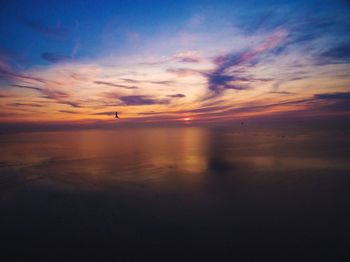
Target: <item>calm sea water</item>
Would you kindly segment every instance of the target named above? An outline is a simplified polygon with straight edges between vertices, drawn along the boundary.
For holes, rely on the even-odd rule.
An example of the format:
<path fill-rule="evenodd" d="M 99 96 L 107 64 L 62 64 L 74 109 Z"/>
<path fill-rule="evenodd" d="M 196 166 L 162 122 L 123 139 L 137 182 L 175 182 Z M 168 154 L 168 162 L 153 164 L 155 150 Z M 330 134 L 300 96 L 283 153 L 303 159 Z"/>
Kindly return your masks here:
<path fill-rule="evenodd" d="M 0 229 L 2 241 L 2 256 L 29 258 L 40 256 L 53 258 L 62 256 L 79 257 L 109 257 L 128 258 L 137 260 L 149 256 L 162 255 L 179 259 L 212 255 L 217 259 L 230 255 L 239 258 L 248 258 L 270 253 L 295 259 L 302 253 L 316 257 L 328 249 L 334 258 L 342 251 L 347 250 L 350 239 L 349 189 L 350 185 L 350 138 L 345 131 L 330 131 L 302 128 L 253 128 L 242 126 L 233 128 L 153 128 L 21 133 L 0 135 Z"/>

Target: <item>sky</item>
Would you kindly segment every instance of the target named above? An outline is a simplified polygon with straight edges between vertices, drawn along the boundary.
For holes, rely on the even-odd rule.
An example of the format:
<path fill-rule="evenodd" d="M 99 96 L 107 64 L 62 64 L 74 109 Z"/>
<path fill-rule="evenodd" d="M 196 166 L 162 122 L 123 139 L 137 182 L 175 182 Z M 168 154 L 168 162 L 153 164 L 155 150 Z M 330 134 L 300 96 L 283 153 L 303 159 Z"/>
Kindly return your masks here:
<path fill-rule="evenodd" d="M 0 0 L 0 124 L 9 123 L 21 125 L 31 123 L 53 124 L 116 123 L 223 123 L 252 118 L 285 118 L 299 116 L 310 118 L 349 117 L 350 110 L 350 2 L 342 0 L 306 1 L 206 1 L 192 0 L 164 1 L 33 1 Z M 117 110 L 121 120 L 113 119 Z"/>

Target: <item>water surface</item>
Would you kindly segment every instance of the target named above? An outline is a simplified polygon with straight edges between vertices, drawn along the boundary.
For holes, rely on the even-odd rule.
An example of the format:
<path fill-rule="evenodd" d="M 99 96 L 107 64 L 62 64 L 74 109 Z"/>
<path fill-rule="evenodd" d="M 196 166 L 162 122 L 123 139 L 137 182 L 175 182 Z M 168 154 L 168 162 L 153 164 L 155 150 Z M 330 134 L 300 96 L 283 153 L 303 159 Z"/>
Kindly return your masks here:
<path fill-rule="evenodd" d="M 5 244 L 6 255 L 15 254 L 26 257 L 59 255 L 68 256 L 124 257 L 138 259 L 146 255 L 173 254 L 178 259 L 203 255 L 247 257 L 263 253 L 279 254 L 285 259 L 287 255 L 298 257 L 298 253 L 319 254 L 326 250 L 345 250 L 349 239 L 349 200 L 350 140 L 345 132 L 303 128 L 255 128 L 242 126 L 227 128 L 152 128 L 21 133 L 0 135 L 0 228 Z"/>

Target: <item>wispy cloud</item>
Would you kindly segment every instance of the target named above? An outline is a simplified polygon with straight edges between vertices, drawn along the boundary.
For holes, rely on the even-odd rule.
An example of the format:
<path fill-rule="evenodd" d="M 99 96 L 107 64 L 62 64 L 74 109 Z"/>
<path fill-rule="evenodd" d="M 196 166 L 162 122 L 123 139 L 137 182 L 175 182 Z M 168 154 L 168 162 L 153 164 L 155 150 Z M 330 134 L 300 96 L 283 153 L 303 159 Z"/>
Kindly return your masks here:
<path fill-rule="evenodd" d="M 86 21 L 77 22 L 79 30 L 63 26 L 59 18 L 41 17 L 46 20 L 26 19 L 20 27 L 24 34 L 13 32 L 13 49 L 22 52 L 31 62 L 23 63 L 12 54 L 11 49 L 0 47 L 0 99 L 6 110 L 16 112 L 16 106 L 25 111 L 18 120 L 42 119 L 45 112 L 55 112 L 51 115 L 58 119 L 105 120 L 106 116 L 112 116 L 123 109 L 124 118 L 134 122 L 138 117 L 148 121 L 178 121 L 188 116 L 197 121 L 224 121 L 243 116 L 275 115 L 297 111 L 302 115 L 347 113 L 349 109 L 349 73 L 350 68 L 349 29 L 350 20 L 337 6 L 334 18 L 327 16 L 328 9 L 318 13 L 307 3 L 297 12 L 290 12 L 296 5 L 288 3 L 271 8 L 261 3 L 261 8 L 246 9 L 252 4 L 243 5 L 238 2 L 235 11 L 219 8 L 203 10 L 203 14 L 192 14 L 183 21 L 179 18 L 164 31 L 163 25 L 149 35 L 144 31 L 145 25 L 114 31 L 115 25 L 113 18 L 99 19 L 97 28 L 114 27 L 106 30 L 84 32 Z M 113 20 L 110 24 L 103 24 L 109 19 Z M 27 17 L 36 17 L 33 13 Z M 22 37 L 28 38 L 28 43 Z"/>
<path fill-rule="evenodd" d="M 70 95 L 69 93 L 63 91 L 48 89 L 49 88 L 36 87 L 32 86 L 22 85 L 13 84 L 12 86 L 24 89 L 28 89 L 37 91 L 42 94 L 42 97 L 48 99 L 53 100 L 57 103 L 72 106 L 70 107 L 80 108 L 82 107 L 80 103 L 73 101 L 69 101 Z"/>
<path fill-rule="evenodd" d="M 287 34 L 285 30 L 279 30 L 271 36 L 261 44 L 256 47 L 244 52 L 240 53 L 231 53 L 221 56 L 216 57 L 213 61 L 217 67 L 211 72 L 206 74 L 208 81 L 208 88 L 215 94 L 219 94 L 225 89 L 245 90 L 251 88 L 248 86 L 238 85 L 231 82 L 241 80 L 239 76 L 226 72 L 233 67 L 238 66 L 250 62 L 259 55 L 275 47 L 279 44 L 286 38 Z"/>
<path fill-rule="evenodd" d="M 111 116 L 115 115 L 116 112 L 114 111 L 106 111 L 102 112 L 94 113 L 91 115 L 100 115 Z"/>
<path fill-rule="evenodd" d="M 79 112 L 67 110 L 59 110 L 59 112 L 69 114 L 79 114 Z"/>
<path fill-rule="evenodd" d="M 326 58 L 331 59 L 332 62 L 336 62 L 341 63 L 339 62 L 345 63 L 349 63 L 350 61 L 350 44 L 345 44 L 335 47 L 332 48 L 322 53 L 322 55 Z"/>
<path fill-rule="evenodd" d="M 132 95 L 130 96 L 121 96 L 118 98 L 123 104 L 128 106 L 145 105 L 166 104 L 169 103 L 169 100 L 162 100 L 156 99 L 152 97 L 148 96 L 136 95 Z"/>
<path fill-rule="evenodd" d="M 7 105 L 10 105 L 8 106 L 21 107 L 41 107 L 45 106 L 41 104 L 29 103 L 12 103 Z"/>
<path fill-rule="evenodd" d="M 151 60 L 153 61 L 142 62 L 141 64 L 146 65 L 158 65 L 175 62 L 180 63 L 188 63 L 193 64 L 200 63 L 202 59 L 200 53 L 197 51 L 192 50 L 188 50 L 186 51 L 182 51 L 178 52 L 173 55 L 169 56 L 164 56 L 160 58 L 156 59 Z"/>
<path fill-rule="evenodd" d="M 147 83 L 154 84 L 165 85 L 169 85 L 174 83 L 175 82 L 170 80 L 158 81 L 142 80 L 131 79 L 127 78 L 123 78 L 120 80 L 122 80 L 129 83 Z"/>
<path fill-rule="evenodd" d="M 56 100 L 64 99 L 69 97 L 69 94 L 65 92 L 57 90 L 53 90 L 45 88 L 37 87 L 22 85 L 13 84 L 12 86 L 21 88 L 35 90 L 41 93 L 45 99 L 46 98 Z"/>
<path fill-rule="evenodd" d="M 12 80 L 31 80 L 36 81 L 41 83 L 45 83 L 47 82 L 45 79 L 38 77 L 29 76 L 21 73 L 18 73 L 11 68 L 6 62 L 0 59 L 0 79 L 2 78 Z"/>
<path fill-rule="evenodd" d="M 177 94 L 167 95 L 168 97 L 175 98 L 183 98 L 187 96 L 184 94 L 179 93 Z"/>
<path fill-rule="evenodd" d="M 329 93 L 319 94 L 315 94 L 314 97 L 318 99 L 329 100 L 350 100 L 350 92 L 336 92 L 334 93 Z"/>
<path fill-rule="evenodd" d="M 118 84 L 113 83 L 104 81 L 94 81 L 95 84 L 101 85 L 105 85 L 115 87 L 117 87 L 129 89 L 138 89 L 138 87 L 134 86 L 129 86 Z"/>
<path fill-rule="evenodd" d="M 186 77 L 200 74 L 202 73 L 197 70 L 184 68 L 168 68 L 166 71 L 170 73 L 172 73 L 179 77 Z"/>

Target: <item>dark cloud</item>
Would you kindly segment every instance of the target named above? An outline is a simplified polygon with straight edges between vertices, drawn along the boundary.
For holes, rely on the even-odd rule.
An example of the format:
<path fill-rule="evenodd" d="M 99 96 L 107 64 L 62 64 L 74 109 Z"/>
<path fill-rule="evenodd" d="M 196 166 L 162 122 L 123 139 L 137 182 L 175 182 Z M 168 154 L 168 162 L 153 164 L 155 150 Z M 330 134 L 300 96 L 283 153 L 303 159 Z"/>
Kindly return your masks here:
<path fill-rule="evenodd" d="M 126 78 L 122 78 L 124 79 L 120 79 L 122 80 L 129 83 L 140 83 L 140 81 L 138 80 Z"/>
<path fill-rule="evenodd" d="M 12 86 L 21 88 L 35 90 L 41 93 L 43 96 L 44 97 L 49 99 L 58 100 L 62 99 L 70 97 L 69 96 L 69 94 L 65 92 L 61 91 L 53 90 L 45 88 L 37 87 L 22 85 L 13 84 Z"/>
<path fill-rule="evenodd" d="M 59 110 L 58 112 L 70 114 L 79 114 L 79 112 L 67 110 Z"/>
<path fill-rule="evenodd" d="M 10 96 L 3 94 L 1 94 L 0 92 L 0 98 L 6 98 Z"/>
<path fill-rule="evenodd" d="M 54 53 L 50 52 L 43 52 L 41 55 L 42 58 L 47 61 L 51 63 L 67 62 L 71 60 L 71 57 Z"/>
<path fill-rule="evenodd" d="M 295 100 L 289 100 L 268 104 L 237 107 L 232 108 L 232 106 L 222 107 L 208 107 L 196 109 L 185 112 L 181 111 L 177 113 L 195 113 L 198 117 L 202 116 L 207 118 L 214 117 L 218 117 L 222 118 L 229 117 L 242 113 L 253 113 L 258 112 L 260 113 L 273 108 L 288 106 L 287 110 L 276 110 L 275 114 L 288 114 L 290 106 L 293 106 L 292 111 L 298 110 L 298 116 L 311 116 L 322 115 L 337 114 L 350 113 L 350 105 L 349 101 L 350 97 L 350 92 L 346 92 L 342 93 L 336 93 L 316 94 L 310 98 Z"/>
<path fill-rule="evenodd" d="M 123 78 L 124 79 L 120 79 L 122 80 L 129 83 L 147 83 L 156 84 L 165 85 L 169 85 L 175 82 L 171 81 L 150 81 L 146 80 L 142 81 L 143 80 L 137 80 L 133 79 Z"/>
<path fill-rule="evenodd" d="M 95 84 L 102 85 L 106 85 L 114 87 L 119 87 L 129 89 L 136 89 L 139 87 L 133 86 L 128 86 L 124 85 L 116 84 L 110 82 L 100 81 L 94 81 Z"/>
<path fill-rule="evenodd" d="M 166 71 L 170 73 L 172 73 L 179 77 L 184 77 L 200 74 L 202 73 L 196 70 L 185 68 L 168 68 Z"/>
<path fill-rule="evenodd" d="M 31 89 L 34 90 L 39 91 L 39 92 L 43 90 L 42 88 L 30 86 L 22 85 L 14 84 L 11 86 L 16 87 L 27 89 Z"/>
<path fill-rule="evenodd" d="M 18 107 L 24 106 L 27 107 L 25 106 L 34 107 L 42 107 L 44 106 L 40 104 L 30 103 L 12 103 L 7 105 Z"/>
<path fill-rule="evenodd" d="M 197 58 L 187 57 L 182 57 L 184 58 L 179 58 L 178 60 L 179 62 L 188 63 L 198 63 L 201 61 Z"/>
<path fill-rule="evenodd" d="M 329 93 L 319 94 L 315 94 L 314 97 L 318 99 L 329 100 L 350 100 L 350 92 L 337 92 L 335 93 Z"/>
<path fill-rule="evenodd" d="M 43 22 L 39 20 L 29 19 L 24 19 L 23 22 L 25 25 L 44 36 L 49 37 L 60 38 L 64 38 L 68 36 L 69 32 L 68 28 L 60 27 L 62 26 L 52 27 L 47 25 Z"/>
<path fill-rule="evenodd" d="M 12 80 L 18 79 L 33 80 L 42 83 L 46 83 L 46 80 L 40 78 L 28 76 L 20 73 L 18 73 L 11 69 L 11 67 L 4 61 L 0 59 L 0 78 Z"/>
<path fill-rule="evenodd" d="M 181 52 L 176 54 L 173 58 L 173 60 L 174 60 L 181 63 L 199 63 L 201 59 L 200 58 L 198 53 L 194 51 L 184 51 L 186 52 Z"/>
<path fill-rule="evenodd" d="M 142 112 L 137 114 L 141 115 L 157 115 L 165 113 L 163 112 Z"/>
<path fill-rule="evenodd" d="M 72 101 L 65 100 L 71 96 L 68 93 L 61 91 L 38 87 L 22 85 L 13 84 L 12 86 L 25 89 L 29 89 L 37 91 L 42 94 L 42 97 L 45 98 L 56 101 L 56 103 L 67 105 L 68 105 L 75 108 L 79 108 L 84 107 L 80 105 L 80 103 Z"/>
<path fill-rule="evenodd" d="M 182 98 L 186 97 L 186 95 L 179 93 L 177 94 L 168 95 L 168 97 L 175 98 Z"/>
<path fill-rule="evenodd" d="M 268 92 L 272 94 L 276 94 L 287 95 L 294 94 L 294 93 L 286 91 L 270 91 L 272 92 Z"/>
<path fill-rule="evenodd" d="M 75 108 L 79 108 L 83 107 L 80 103 L 71 101 L 60 101 L 59 99 L 58 103 L 68 105 Z"/>
<path fill-rule="evenodd" d="M 191 110 L 186 111 L 186 113 L 203 113 L 214 112 L 222 110 L 229 108 L 228 106 L 214 106 L 210 107 L 204 107 Z"/>
<path fill-rule="evenodd" d="M 161 104 L 165 104 L 169 102 L 168 100 L 161 100 L 155 99 L 149 96 L 136 95 L 132 95 L 130 96 L 122 96 L 118 98 L 123 104 L 128 106 L 139 105 L 148 105 Z"/>
<path fill-rule="evenodd" d="M 198 53 L 194 51 L 183 51 L 185 52 L 180 52 L 172 56 L 168 57 L 164 57 L 158 60 L 151 61 L 145 62 L 140 63 L 140 64 L 145 65 L 158 65 L 165 64 L 170 62 L 189 63 L 198 63 L 202 60 L 201 59 Z"/>
<path fill-rule="evenodd" d="M 0 117 L 11 117 L 21 115 L 19 113 L 9 112 L 0 112 Z"/>
<path fill-rule="evenodd" d="M 256 47 L 249 50 L 238 53 L 230 53 L 225 55 L 219 56 L 213 59 L 213 63 L 217 66 L 212 72 L 208 73 L 204 73 L 208 80 L 208 87 L 214 94 L 218 94 L 227 89 L 244 90 L 250 88 L 249 86 L 245 85 L 246 86 L 238 85 L 231 82 L 238 81 L 243 81 L 247 82 L 249 80 L 245 77 L 241 77 L 238 75 L 233 75 L 233 73 L 229 73 L 228 71 L 237 66 L 245 65 L 246 66 L 250 65 L 254 65 L 255 61 L 254 60 L 261 54 L 277 46 L 280 42 L 284 40 L 286 36 L 286 31 L 280 30 L 268 38 L 262 43 Z"/>
<path fill-rule="evenodd" d="M 146 81 L 149 83 L 154 84 L 165 85 L 169 85 L 175 82 L 171 81 Z"/>
<path fill-rule="evenodd" d="M 325 57 L 328 58 L 329 58 L 337 62 L 350 62 L 350 44 L 346 44 L 332 48 L 328 50 L 321 54 Z"/>
<path fill-rule="evenodd" d="M 207 74 L 209 86 L 209 89 L 215 92 L 215 93 L 219 93 L 221 89 L 228 89 L 243 90 L 248 89 L 251 87 L 241 85 L 233 84 L 232 81 L 240 81 L 241 78 L 230 75 L 225 75 L 220 69 L 219 71 L 209 74 Z M 244 77 L 244 81 L 247 81 L 246 77 L 245 79 Z"/>
<path fill-rule="evenodd" d="M 116 112 L 114 111 L 107 111 L 103 112 L 94 113 L 91 115 L 101 115 L 112 116 L 116 114 Z"/>

